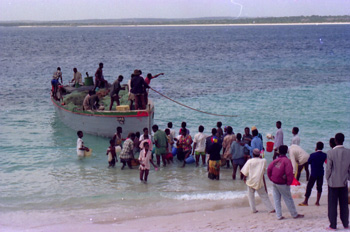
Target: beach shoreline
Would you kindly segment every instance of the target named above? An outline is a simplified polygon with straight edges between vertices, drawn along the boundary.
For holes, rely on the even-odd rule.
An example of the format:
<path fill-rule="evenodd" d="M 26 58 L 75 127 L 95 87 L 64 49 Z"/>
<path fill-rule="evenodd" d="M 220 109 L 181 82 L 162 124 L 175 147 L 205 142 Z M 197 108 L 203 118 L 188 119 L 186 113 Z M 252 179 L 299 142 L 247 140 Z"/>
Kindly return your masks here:
<path fill-rule="evenodd" d="M 320 206 L 314 206 L 315 197 L 311 197 L 309 201 L 309 206 L 297 206 L 304 199 L 299 195 L 295 195 L 294 200 L 298 213 L 306 215 L 301 219 L 293 219 L 282 202 L 282 209 L 285 220 L 277 220 L 275 213 L 269 213 L 261 202 L 260 198 L 256 195 L 257 207 L 258 213 L 252 213 L 247 203 L 247 198 L 243 199 L 241 205 L 234 204 L 230 201 L 225 202 L 225 206 L 216 205 L 213 201 L 209 202 L 203 201 L 197 202 L 197 204 L 204 205 L 208 204 L 212 206 L 209 209 L 204 207 L 204 210 L 187 210 L 173 214 L 131 218 L 120 221 L 116 220 L 111 217 L 103 220 L 95 220 L 75 221 L 71 219 L 76 217 L 74 211 L 64 211 L 51 216 L 57 216 L 57 222 L 52 221 L 52 217 L 49 221 L 47 215 L 43 212 L 39 214 L 24 214 L 19 216 L 27 215 L 21 224 L 13 225 L 1 225 L 3 231 L 15 232 L 24 230 L 29 232 L 48 231 L 54 232 L 63 231 L 71 232 L 82 231 L 148 231 L 202 231 L 206 232 L 213 231 L 279 231 L 325 231 L 329 224 L 327 214 L 327 195 L 322 196 Z M 40 222 L 30 226 L 26 223 L 29 219 L 33 221 Z M 343 230 L 341 223 L 338 218 L 338 229 Z M 115 214 L 122 213 L 115 208 Z M 180 202 L 184 207 L 187 202 Z M 273 199 L 270 193 L 270 198 L 273 203 Z"/>

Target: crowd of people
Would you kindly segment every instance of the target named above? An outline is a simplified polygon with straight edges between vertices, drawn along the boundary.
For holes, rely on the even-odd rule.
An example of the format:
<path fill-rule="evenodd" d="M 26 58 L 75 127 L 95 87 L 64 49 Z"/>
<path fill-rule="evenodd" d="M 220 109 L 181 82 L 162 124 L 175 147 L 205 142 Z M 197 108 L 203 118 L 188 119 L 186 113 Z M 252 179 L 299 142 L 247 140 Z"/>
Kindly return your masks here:
<path fill-rule="evenodd" d="M 260 196 L 269 213 L 275 213 L 278 220 L 284 219 L 281 208 L 282 197 L 292 217 L 296 219 L 305 217 L 297 212 L 291 193 L 290 186 L 299 180 L 301 171 L 305 168 L 307 184 L 304 201 L 298 206 L 308 206 L 308 202 L 313 186 L 317 184 L 317 197 L 315 205 L 319 207 L 322 189 L 324 174 L 328 183 L 328 215 L 330 222 L 329 230 L 337 229 L 337 207 L 338 201 L 340 206 L 340 217 L 345 229 L 349 227 L 348 191 L 348 180 L 350 180 L 350 149 L 344 148 L 343 143 L 345 138 L 342 133 L 337 133 L 329 142 L 332 149 L 326 153 L 323 152 L 324 142 L 316 142 L 315 153 L 309 154 L 300 147 L 299 129 L 295 126 L 292 130 L 293 137 L 289 147 L 284 144 L 282 124 L 279 120 L 276 124 L 277 129 L 275 136 L 267 135 L 267 139 L 274 139 L 273 160 L 269 165 L 264 157 L 265 151 L 263 144 L 263 137 L 255 126 L 251 128 L 245 127 L 243 135 L 239 133 L 235 134 L 231 126 L 227 126 L 222 129 L 222 123 L 218 122 L 216 128 L 212 128 L 211 135 L 204 135 L 204 127 L 200 125 L 197 132 L 192 139 L 191 133 L 187 127 L 186 122 L 182 122 L 180 130 L 176 133 L 170 121 L 167 128 L 161 131 L 157 125 L 152 126 L 153 136 L 149 133 L 148 128 L 144 128 L 142 136 L 139 132 L 129 134 L 123 143 L 122 128 L 118 127 L 114 136 L 110 141 L 110 145 L 107 150 L 109 166 L 114 168 L 118 153 L 123 169 L 127 165 L 132 168 L 132 161 L 136 158 L 135 154 L 139 153 L 138 163 L 140 172 L 140 181 L 147 181 L 151 163 L 156 170 L 162 161 L 164 167 L 172 163 L 174 156 L 183 163 L 181 167 L 185 167 L 186 163 L 194 162 L 197 168 L 201 160 L 202 165 L 207 167 L 208 178 L 214 180 L 220 180 L 220 168 L 224 166 L 228 167 L 232 164 L 232 178 L 236 180 L 236 173 L 239 166 L 240 170 L 240 179 L 246 183 L 247 187 L 249 204 L 253 213 L 257 212 L 255 204 L 255 191 Z M 79 130 L 78 134 L 77 151 L 79 156 L 83 155 L 83 151 L 89 150 L 82 142 L 83 133 Z M 267 178 L 272 182 L 274 208 L 269 198 L 264 175 L 267 170 Z M 323 168 L 326 162 L 326 174 Z M 156 165 L 153 161 L 154 156 L 156 157 Z M 311 175 L 309 171 L 309 164 L 311 168 Z"/>

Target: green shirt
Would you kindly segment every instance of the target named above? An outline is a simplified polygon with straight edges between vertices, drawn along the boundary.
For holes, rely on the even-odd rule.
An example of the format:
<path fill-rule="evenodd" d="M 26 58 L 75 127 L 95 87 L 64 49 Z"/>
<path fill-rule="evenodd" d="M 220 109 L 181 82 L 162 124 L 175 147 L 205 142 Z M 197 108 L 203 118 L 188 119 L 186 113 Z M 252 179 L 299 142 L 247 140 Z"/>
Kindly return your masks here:
<path fill-rule="evenodd" d="M 155 154 L 157 155 L 166 154 L 167 152 L 166 147 L 168 142 L 166 134 L 164 131 L 159 130 L 155 132 L 154 137 L 154 141 L 156 145 L 155 148 Z"/>

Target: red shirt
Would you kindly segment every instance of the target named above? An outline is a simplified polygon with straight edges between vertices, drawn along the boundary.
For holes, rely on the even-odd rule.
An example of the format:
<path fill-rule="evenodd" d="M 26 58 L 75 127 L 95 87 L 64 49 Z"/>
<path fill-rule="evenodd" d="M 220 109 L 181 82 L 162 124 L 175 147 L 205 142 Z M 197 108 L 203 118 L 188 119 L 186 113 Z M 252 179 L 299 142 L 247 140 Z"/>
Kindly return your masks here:
<path fill-rule="evenodd" d="M 293 171 L 293 169 L 291 161 L 284 155 L 285 156 L 280 156 L 276 159 L 272 161 L 268 167 L 267 173 L 269 178 L 273 183 L 283 185 L 291 185 L 294 178 Z"/>

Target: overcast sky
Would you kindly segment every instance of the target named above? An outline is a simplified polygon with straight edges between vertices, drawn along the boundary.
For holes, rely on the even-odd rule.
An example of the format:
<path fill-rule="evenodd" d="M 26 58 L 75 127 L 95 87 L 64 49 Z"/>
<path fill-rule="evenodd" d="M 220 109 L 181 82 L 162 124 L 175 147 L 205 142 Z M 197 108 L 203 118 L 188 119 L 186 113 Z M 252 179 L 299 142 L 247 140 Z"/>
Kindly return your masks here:
<path fill-rule="evenodd" d="M 350 0 L 0 0 L 0 21 L 19 20 L 38 20 L 42 21 L 63 20 L 92 19 L 108 19 L 131 18 L 185 18 L 208 17 L 263 17 L 272 16 L 276 17 L 283 16 L 338 15 L 350 15 Z"/>

